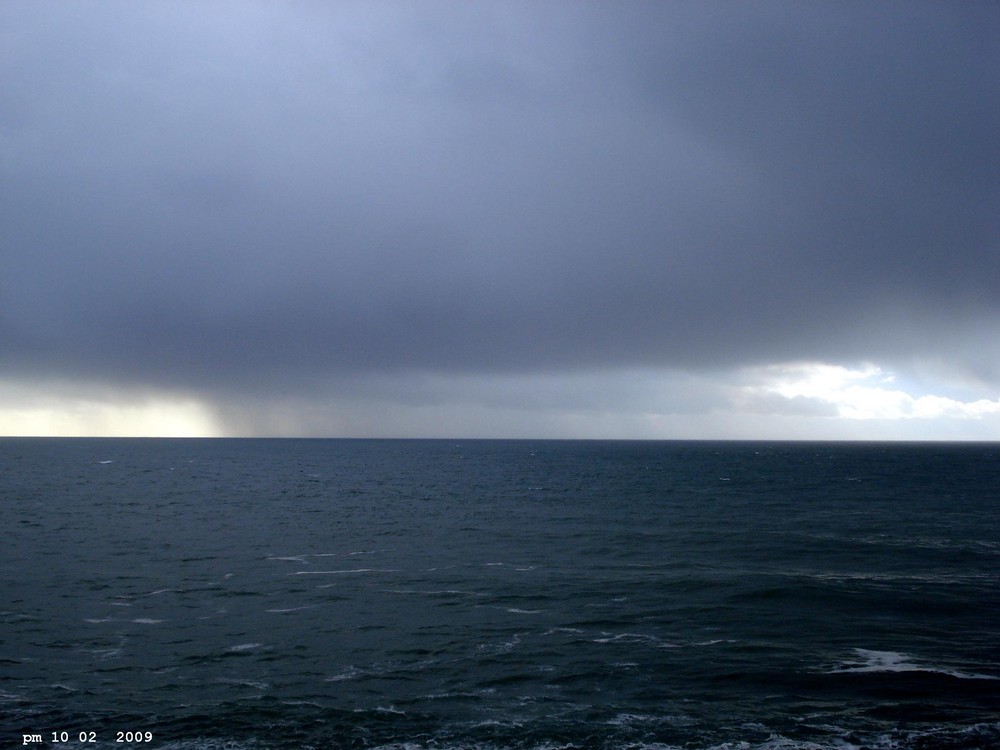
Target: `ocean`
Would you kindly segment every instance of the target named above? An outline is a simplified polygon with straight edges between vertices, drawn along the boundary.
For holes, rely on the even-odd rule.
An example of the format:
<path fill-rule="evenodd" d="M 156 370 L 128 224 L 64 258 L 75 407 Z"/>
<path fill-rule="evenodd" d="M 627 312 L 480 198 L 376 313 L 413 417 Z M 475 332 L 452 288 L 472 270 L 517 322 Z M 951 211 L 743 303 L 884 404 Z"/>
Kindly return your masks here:
<path fill-rule="evenodd" d="M 719 750 L 1000 748 L 1000 444 L 400 440 L 7 439 L 0 440 L 0 592 L 0 743 L 3 747 L 267 750 L 271 748 Z"/>

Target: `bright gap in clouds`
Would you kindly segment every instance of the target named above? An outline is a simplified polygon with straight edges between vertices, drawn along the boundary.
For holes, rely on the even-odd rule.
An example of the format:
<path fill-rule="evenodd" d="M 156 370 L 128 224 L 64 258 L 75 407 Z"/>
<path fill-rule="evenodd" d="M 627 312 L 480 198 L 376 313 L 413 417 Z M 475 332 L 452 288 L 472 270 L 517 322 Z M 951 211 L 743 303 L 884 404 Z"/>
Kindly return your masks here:
<path fill-rule="evenodd" d="M 14 436 L 89 437 L 212 437 L 220 435 L 220 431 L 210 409 L 195 398 L 157 393 L 134 394 L 71 386 L 34 388 L 25 385 L 0 383 L 0 435 Z"/>
<path fill-rule="evenodd" d="M 829 409 L 835 417 L 847 420 L 979 420 L 1000 416 L 1000 400 L 981 399 L 966 401 L 933 394 L 913 395 L 898 384 L 896 376 L 871 363 L 857 368 L 821 363 L 796 363 L 763 368 L 755 373 L 764 382 L 746 388 L 751 396 L 779 396 L 787 400 Z"/>
<path fill-rule="evenodd" d="M 219 436 L 472 438 L 866 440 L 1000 440 L 1000 400 L 965 400 L 941 394 L 948 391 L 938 384 L 922 389 L 872 363 L 856 367 L 812 362 L 703 374 L 655 370 L 635 370 L 523 376 L 399 376 L 357 387 L 331 385 L 328 390 L 288 397 L 220 395 L 221 400 L 171 392 L 126 390 L 65 383 L 0 383 L 0 436 L 214 437 Z"/>

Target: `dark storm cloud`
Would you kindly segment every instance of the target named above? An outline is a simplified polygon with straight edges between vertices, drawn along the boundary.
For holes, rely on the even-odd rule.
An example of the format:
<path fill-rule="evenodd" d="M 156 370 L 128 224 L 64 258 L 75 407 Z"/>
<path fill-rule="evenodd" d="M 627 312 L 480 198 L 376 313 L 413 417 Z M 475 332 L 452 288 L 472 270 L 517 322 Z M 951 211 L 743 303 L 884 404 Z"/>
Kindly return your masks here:
<path fill-rule="evenodd" d="M 625 367 L 724 368 L 797 358 L 944 358 L 986 380 L 1000 381 L 994 332 L 1000 309 L 997 244 L 1000 12 L 989 3 L 336 4 L 168 3 L 77 5 L 9 2 L 0 7 L 3 50 L 0 108 L 0 356 L 10 377 L 49 375 L 193 388 L 273 391 L 381 372 L 522 373 Z"/>

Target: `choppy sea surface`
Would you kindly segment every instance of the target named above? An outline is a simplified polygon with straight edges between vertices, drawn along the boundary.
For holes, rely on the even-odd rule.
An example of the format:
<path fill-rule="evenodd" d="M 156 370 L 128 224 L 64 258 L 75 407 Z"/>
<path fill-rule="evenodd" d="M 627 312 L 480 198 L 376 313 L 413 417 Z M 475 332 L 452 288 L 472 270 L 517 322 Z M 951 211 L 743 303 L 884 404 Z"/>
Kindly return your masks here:
<path fill-rule="evenodd" d="M 634 750 L 1000 748 L 1000 445 L 714 442 L 2 439 L 0 445 L 0 742 L 3 747 L 140 747 L 181 749 L 390 748 L 398 750 L 630 748 Z"/>

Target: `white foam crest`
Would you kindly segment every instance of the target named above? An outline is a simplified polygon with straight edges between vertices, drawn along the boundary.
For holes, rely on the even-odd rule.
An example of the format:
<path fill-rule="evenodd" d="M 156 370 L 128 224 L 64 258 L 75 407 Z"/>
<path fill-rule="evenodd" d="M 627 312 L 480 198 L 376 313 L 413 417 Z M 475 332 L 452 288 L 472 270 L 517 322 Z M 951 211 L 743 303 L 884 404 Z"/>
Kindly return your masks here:
<path fill-rule="evenodd" d="M 268 690 L 271 686 L 267 683 L 250 680 L 243 680 L 236 678 L 218 678 L 213 681 L 217 684 L 222 684 L 233 685 L 243 687 L 249 687 L 257 690 L 264 691 Z"/>
<path fill-rule="evenodd" d="M 928 666 L 916 663 L 911 656 L 899 652 L 862 649 L 853 649 L 859 659 L 850 662 L 846 665 L 829 671 L 830 674 L 856 673 L 875 673 L 918 672 L 942 674 L 960 679 L 1000 680 L 1000 677 L 982 674 L 965 672 Z"/>
<path fill-rule="evenodd" d="M 304 706 L 317 709 L 323 709 L 323 704 L 314 701 L 304 700 L 283 700 L 280 704 L 287 706 Z"/>
<path fill-rule="evenodd" d="M 315 605 L 305 605 L 303 606 L 287 608 L 276 608 L 264 610 L 268 613 L 286 614 L 288 613 L 315 608 Z"/>
<path fill-rule="evenodd" d="M 222 738 L 199 738 L 191 740 L 181 740 L 157 746 L 161 750 L 257 750 L 261 748 L 272 747 L 269 745 L 263 745 L 256 739 L 242 740 L 237 740 Z"/>
<path fill-rule="evenodd" d="M 117 647 L 106 648 L 102 649 L 84 649 L 81 651 L 100 657 L 101 660 L 106 660 L 116 658 L 122 656 L 125 640 L 123 637 Z"/>
<path fill-rule="evenodd" d="M 475 605 L 478 607 L 483 608 L 494 609 L 516 614 L 539 614 L 544 612 L 547 610 L 537 609 L 526 609 L 514 607 L 507 607 L 500 605 Z"/>
<path fill-rule="evenodd" d="M 384 589 L 384 593 L 389 593 L 409 595 L 449 595 L 475 597 L 486 596 L 487 594 L 480 592 L 459 590 L 455 589 L 401 589 L 395 588 L 393 589 Z"/>
<path fill-rule="evenodd" d="M 862 744 L 855 744 L 842 737 L 825 738 L 817 742 L 790 738 L 775 734 L 762 741 L 752 741 L 733 739 L 710 745 L 677 745 L 660 742 L 635 742 L 620 746 L 629 750 L 684 750 L 695 747 L 705 750 L 860 750 L 865 747 L 874 750 L 897 750 L 913 746 L 916 740 L 955 736 L 956 732 L 950 728 L 898 732 L 867 737 Z M 454 741 L 444 744 L 439 744 L 433 740 L 427 745 L 417 742 L 402 740 L 376 746 L 371 750 L 471 750 L 510 750 L 511 745 L 498 745 L 491 742 L 466 742 Z M 675 720 L 679 725 L 694 721 L 683 717 L 659 717 L 640 714 L 621 714 L 607 723 L 620 726 L 639 725 Z M 578 744 L 544 741 L 539 744 L 530 746 L 530 750 L 576 750 Z M 976 734 L 982 731 L 994 732 L 998 727 L 991 724 L 978 724 L 957 732 L 958 735 Z M 486 728 L 493 727 L 516 726 L 513 722 L 506 722 L 489 719 L 469 726 Z M 766 727 L 749 725 L 745 728 L 766 731 Z"/>
<path fill-rule="evenodd" d="M 355 673 L 347 673 L 347 672 L 327 677 L 324 681 L 329 682 L 336 682 L 352 680 L 357 676 L 363 672 L 359 671 Z"/>
<path fill-rule="evenodd" d="M 674 715 L 670 714 L 662 715 L 622 712 L 613 718 L 608 720 L 607 723 L 615 726 L 654 725 L 660 725 L 665 724 L 678 727 L 688 726 L 696 723 L 696 720 L 684 715 Z"/>
<path fill-rule="evenodd" d="M 510 641 L 495 643 L 480 644 L 477 646 L 477 650 L 482 651 L 488 651 L 492 653 L 505 653 L 514 649 L 521 641 L 520 634 L 515 634 Z"/>
<path fill-rule="evenodd" d="M 327 677 L 324 681 L 329 682 L 336 682 L 352 680 L 362 675 L 371 674 L 371 672 L 361 669 L 352 665 L 351 665 L 338 674 Z"/>
<path fill-rule="evenodd" d="M 398 709 L 391 705 L 389 706 L 378 706 L 373 710 L 378 713 L 384 713 L 405 716 L 406 712 Z M 355 709 L 356 712 L 360 712 L 364 711 L 364 709 Z"/>
<path fill-rule="evenodd" d="M 244 643 L 232 646 L 226 649 L 226 653 L 240 653 L 260 648 L 264 645 L 260 643 Z"/>
<path fill-rule="evenodd" d="M 165 621 L 161 619 L 147 618 L 137 618 L 130 621 L 139 624 L 159 624 Z"/>
<path fill-rule="evenodd" d="M 482 728 L 486 727 L 501 728 L 511 728 L 520 729 L 524 727 L 524 723 L 514 720 L 485 719 L 481 721 L 471 724 L 471 728 Z"/>
<path fill-rule="evenodd" d="M 660 648 L 679 648 L 677 644 L 668 643 L 657 637 L 652 635 L 626 632 L 612 635 L 606 632 L 601 633 L 606 637 L 591 639 L 596 643 L 606 644 L 619 642 L 628 643 L 645 643 Z"/>
<path fill-rule="evenodd" d="M 366 550 L 364 551 L 342 552 L 319 553 L 315 553 L 305 556 L 314 557 L 334 557 L 355 556 L 376 554 L 387 550 Z"/>
<path fill-rule="evenodd" d="M 896 750 L 913 747 L 974 747 L 978 748 L 997 747 L 996 741 L 1000 731 L 1000 722 L 978 723 L 963 727 L 957 727 L 946 725 L 915 729 L 901 729 L 864 738 L 863 745 L 850 744 L 841 738 L 836 738 L 831 746 L 832 750 L 858 750 L 862 748 L 874 750 Z M 770 746 L 764 746 L 762 750 L 771 750 Z M 971 745 L 970 738 L 976 743 Z"/>
<path fill-rule="evenodd" d="M 484 567 L 510 567 L 517 571 L 529 571 L 537 569 L 537 566 L 533 565 L 518 564 L 505 562 L 488 562 L 481 565 Z"/>
<path fill-rule="evenodd" d="M 364 568 L 360 569 L 348 569 L 321 571 L 297 571 L 287 575 L 334 575 L 349 574 L 370 573 L 399 572 L 399 569 L 375 569 Z"/>
<path fill-rule="evenodd" d="M 832 750 L 830 745 L 822 745 L 807 741 L 798 740 L 794 740 L 778 736 L 780 737 L 773 737 L 758 745 L 752 746 L 745 742 L 741 742 L 737 747 L 755 750 Z M 729 744 L 727 743 L 710 750 L 736 750 Z M 838 742 L 832 746 L 834 748 L 847 750 L 850 746 L 844 746 Z"/>

